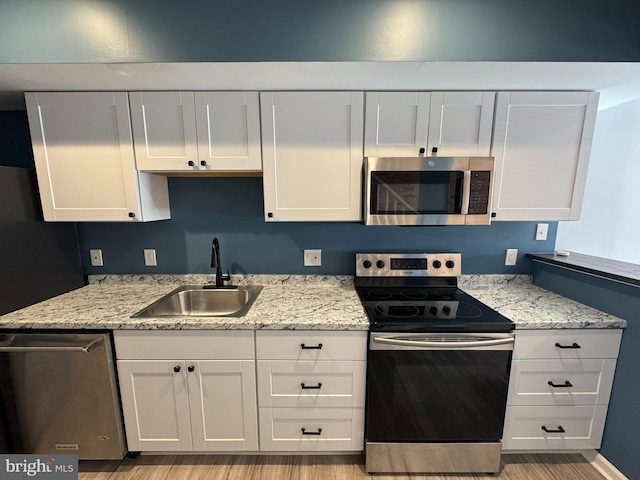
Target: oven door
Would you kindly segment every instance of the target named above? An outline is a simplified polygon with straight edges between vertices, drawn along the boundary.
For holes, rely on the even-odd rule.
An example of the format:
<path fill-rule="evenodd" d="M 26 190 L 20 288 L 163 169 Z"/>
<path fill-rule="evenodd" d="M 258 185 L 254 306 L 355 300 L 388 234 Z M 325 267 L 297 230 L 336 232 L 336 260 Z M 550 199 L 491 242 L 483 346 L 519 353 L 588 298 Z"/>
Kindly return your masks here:
<path fill-rule="evenodd" d="M 465 333 L 372 333 L 370 335 L 367 375 L 366 439 L 367 443 L 367 470 L 373 472 L 397 471 L 432 472 L 496 471 L 499 467 L 500 443 L 504 422 L 510 367 L 514 338 L 512 333 L 469 334 Z M 481 460 L 479 464 L 467 465 L 475 456 Z M 428 444 L 436 444 L 441 447 L 434 453 Z M 416 459 L 406 458 L 407 452 L 414 452 Z M 415 464 L 415 470 L 409 470 L 407 465 Z M 489 458 L 493 459 L 488 465 L 484 462 Z"/>

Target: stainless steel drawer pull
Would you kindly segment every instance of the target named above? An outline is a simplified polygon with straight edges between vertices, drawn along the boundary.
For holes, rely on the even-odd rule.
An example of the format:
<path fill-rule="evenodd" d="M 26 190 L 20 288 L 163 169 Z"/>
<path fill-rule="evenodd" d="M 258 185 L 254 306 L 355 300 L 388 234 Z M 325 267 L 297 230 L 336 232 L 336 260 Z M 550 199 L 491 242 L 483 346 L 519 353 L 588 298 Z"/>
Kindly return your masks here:
<path fill-rule="evenodd" d="M 307 432 L 305 428 L 304 427 L 300 429 L 303 435 L 314 435 L 318 436 L 321 435 L 322 429 L 323 428 L 318 428 L 317 431 L 313 432 Z"/>
<path fill-rule="evenodd" d="M 560 388 L 573 387 L 573 385 L 568 381 L 563 382 L 565 383 L 559 384 L 555 384 L 554 382 L 550 381 L 546 382 L 551 386 L 555 388 Z"/>
<path fill-rule="evenodd" d="M 561 426 L 558 426 L 557 429 L 549 429 L 545 426 L 542 426 L 541 429 L 548 433 L 566 433 L 565 429 Z"/>
<path fill-rule="evenodd" d="M 562 345 L 559 343 L 555 343 L 555 345 L 557 348 L 566 349 L 578 349 L 582 347 L 578 344 L 574 342 L 572 345 Z"/>
<path fill-rule="evenodd" d="M 323 345 L 322 343 L 317 344 L 319 345 L 313 346 L 308 346 L 303 343 L 301 345 L 301 349 L 322 349 Z"/>
<path fill-rule="evenodd" d="M 301 388 L 304 389 L 321 389 L 322 385 L 322 383 L 320 382 L 316 385 L 306 385 L 305 383 L 301 383 Z"/>

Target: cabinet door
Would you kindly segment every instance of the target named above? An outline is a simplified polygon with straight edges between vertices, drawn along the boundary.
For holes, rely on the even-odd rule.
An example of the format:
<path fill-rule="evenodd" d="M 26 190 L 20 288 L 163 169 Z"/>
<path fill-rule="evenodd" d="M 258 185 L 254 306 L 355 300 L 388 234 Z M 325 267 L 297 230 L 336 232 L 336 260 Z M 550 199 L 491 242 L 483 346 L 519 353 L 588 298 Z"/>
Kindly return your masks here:
<path fill-rule="evenodd" d="M 437 156 L 489 156 L 490 150 L 495 96 L 495 92 L 431 92 L 431 99 L 427 155 L 434 155 L 433 148 L 437 149 Z"/>
<path fill-rule="evenodd" d="M 202 169 L 218 171 L 260 171 L 262 168 L 260 138 L 260 124 L 258 92 L 195 92 L 199 163 Z"/>
<path fill-rule="evenodd" d="M 136 161 L 138 170 L 157 171 L 191 171 L 198 168 L 198 150 L 196 134 L 194 96 L 193 92 L 181 92 L 129 92 Z"/>
<path fill-rule="evenodd" d="M 184 361 L 141 361 L 119 360 L 117 364 L 128 449 L 132 451 L 193 451 L 190 421 L 186 370 Z"/>
<path fill-rule="evenodd" d="M 154 220 L 169 218 L 168 194 L 166 178 L 146 176 L 136 171 L 132 145 L 127 94 L 122 92 L 60 92 L 56 93 L 29 93 L 25 94 L 36 168 L 44 217 L 48 221 L 83 221 Z"/>
<path fill-rule="evenodd" d="M 262 122 L 265 216 L 266 221 L 361 221 L 361 183 L 363 128 L 363 92 L 262 92 L 260 96 Z"/>
<path fill-rule="evenodd" d="M 599 94 L 594 92 L 498 92 L 492 153 L 496 159 L 493 205 L 496 220 L 578 220 L 581 209 Z"/>
<path fill-rule="evenodd" d="M 254 360 L 219 361 L 215 360 L 207 361 L 187 361 L 188 371 L 189 393 L 194 451 L 254 451 L 258 449 L 256 384 Z"/>
<path fill-rule="evenodd" d="M 366 101 L 365 143 L 364 156 L 382 157 L 387 156 L 418 156 L 421 148 L 427 148 L 429 124 L 430 92 L 366 92 Z"/>

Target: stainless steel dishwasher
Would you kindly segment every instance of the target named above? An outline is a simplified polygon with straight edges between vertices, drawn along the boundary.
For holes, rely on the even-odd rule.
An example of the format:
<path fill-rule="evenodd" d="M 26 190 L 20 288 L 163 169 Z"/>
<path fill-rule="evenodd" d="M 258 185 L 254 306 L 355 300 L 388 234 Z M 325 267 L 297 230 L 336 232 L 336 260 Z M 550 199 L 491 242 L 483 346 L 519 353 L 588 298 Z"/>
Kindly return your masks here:
<path fill-rule="evenodd" d="M 0 452 L 32 454 L 77 454 L 81 460 L 122 459 L 126 453 L 122 417 L 114 366 L 110 334 L 102 332 L 94 333 L 28 333 L 0 333 Z"/>

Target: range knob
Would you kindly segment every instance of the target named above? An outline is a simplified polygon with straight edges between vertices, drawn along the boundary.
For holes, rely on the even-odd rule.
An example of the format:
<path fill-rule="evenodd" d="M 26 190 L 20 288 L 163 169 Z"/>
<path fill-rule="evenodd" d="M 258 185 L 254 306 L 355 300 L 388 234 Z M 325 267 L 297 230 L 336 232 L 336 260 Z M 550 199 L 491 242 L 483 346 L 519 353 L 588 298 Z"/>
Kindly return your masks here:
<path fill-rule="evenodd" d="M 443 306 L 442 310 L 443 314 L 449 316 L 451 312 L 451 308 L 448 306 Z"/>
<path fill-rule="evenodd" d="M 454 268 L 455 264 L 453 260 L 447 260 L 445 264 L 447 268 L 451 269 Z"/>
<path fill-rule="evenodd" d="M 363 267 L 367 269 L 369 269 L 372 265 L 371 261 L 370 260 L 367 260 L 363 261 Z"/>
<path fill-rule="evenodd" d="M 382 268 L 384 268 L 385 264 L 385 262 L 381 260 L 379 260 L 376 262 L 376 266 L 381 269 Z"/>
<path fill-rule="evenodd" d="M 432 306 L 429 308 L 429 312 L 434 316 L 438 314 L 438 308 L 436 306 Z"/>
<path fill-rule="evenodd" d="M 441 261 L 437 260 L 435 260 L 432 262 L 432 266 L 437 269 L 441 267 L 442 264 Z"/>

